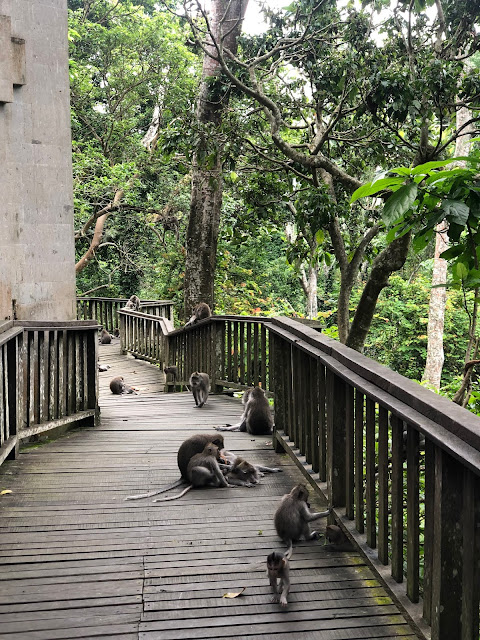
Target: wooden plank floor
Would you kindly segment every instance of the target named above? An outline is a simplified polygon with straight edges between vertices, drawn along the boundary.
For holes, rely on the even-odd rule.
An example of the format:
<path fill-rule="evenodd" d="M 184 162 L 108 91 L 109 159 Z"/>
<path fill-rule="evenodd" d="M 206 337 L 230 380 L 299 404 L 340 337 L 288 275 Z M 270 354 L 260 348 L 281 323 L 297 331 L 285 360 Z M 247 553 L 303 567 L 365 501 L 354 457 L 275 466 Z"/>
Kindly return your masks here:
<path fill-rule="evenodd" d="M 48 640 L 82 638 L 157 639 L 203 638 L 294 639 L 415 638 L 414 634 L 358 553 L 328 552 L 320 541 L 296 545 L 291 563 L 292 590 L 287 611 L 270 602 L 270 591 L 265 572 L 265 559 L 270 550 L 282 548 L 273 526 L 273 514 L 281 497 L 302 477 L 287 457 L 275 454 L 267 438 L 225 433 L 226 445 L 253 462 L 283 466 L 284 473 L 266 476 L 256 488 L 194 490 L 175 503 L 153 504 L 149 499 L 125 503 L 126 495 L 149 490 L 177 478 L 176 451 L 180 443 L 194 432 L 209 431 L 213 425 L 236 421 L 241 413 L 240 400 L 212 395 L 204 409 L 195 409 L 191 393 L 163 394 L 159 369 L 140 360 L 118 356 L 118 345 L 101 346 L 100 362 L 112 365 L 110 371 L 100 374 L 101 423 L 97 428 L 80 430 L 37 448 L 25 449 L 17 459 L 0 467 L 0 489 L 12 489 L 12 494 L 0 497 L 0 637 L 18 640 Z M 113 375 L 123 375 L 127 382 L 140 388 L 139 395 L 115 397 L 107 387 Z M 222 598 L 224 593 L 246 588 L 242 596 L 235 599 Z"/>

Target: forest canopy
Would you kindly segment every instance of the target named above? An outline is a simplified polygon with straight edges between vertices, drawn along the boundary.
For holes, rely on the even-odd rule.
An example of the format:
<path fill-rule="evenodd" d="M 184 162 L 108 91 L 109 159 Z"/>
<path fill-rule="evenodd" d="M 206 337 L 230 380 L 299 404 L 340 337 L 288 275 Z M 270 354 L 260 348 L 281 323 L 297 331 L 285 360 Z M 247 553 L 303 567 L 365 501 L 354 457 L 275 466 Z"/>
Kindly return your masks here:
<path fill-rule="evenodd" d="M 442 392 L 454 396 L 464 378 L 465 364 L 478 358 L 477 315 L 480 231 L 480 186 L 478 160 L 480 6 L 476 2 L 443 0 L 337 2 L 333 0 L 298 0 L 279 9 L 264 6 L 264 32 L 252 35 L 240 30 L 246 1 L 210 0 L 208 11 L 195 1 L 69 0 L 70 69 L 78 294 L 174 300 L 180 321 L 197 297 L 210 302 L 216 313 L 301 316 L 316 319 L 327 334 L 416 380 L 424 378 L 435 292 L 443 297 L 445 364 L 440 368 Z M 475 371 L 471 369 L 467 389 L 459 402 L 480 411 Z M 442 251 L 448 270 L 432 284 Z M 195 283 L 199 270 L 204 282 Z M 439 251 L 439 238 L 447 244 Z"/>

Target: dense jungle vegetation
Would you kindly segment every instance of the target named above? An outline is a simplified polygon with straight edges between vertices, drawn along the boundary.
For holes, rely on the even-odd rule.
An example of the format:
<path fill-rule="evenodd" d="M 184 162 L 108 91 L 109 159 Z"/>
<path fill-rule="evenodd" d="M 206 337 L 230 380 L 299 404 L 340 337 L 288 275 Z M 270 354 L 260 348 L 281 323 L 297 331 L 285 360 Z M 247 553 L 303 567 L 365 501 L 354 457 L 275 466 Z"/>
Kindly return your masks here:
<path fill-rule="evenodd" d="M 312 317 L 320 321 L 323 331 L 410 378 L 421 381 L 425 373 L 432 291 L 445 292 L 443 337 L 444 361 L 439 391 L 452 398 L 464 381 L 465 389 L 459 402 L 480 414 L 480 395 L 474 365 L 464 372 L 464 365 L 478 357 L 477 305 L 480 282 L 479 254 L 480 182 L 477 178 L 478 157 L 477 123 L 480 116 L 479 31 L 480 5 L 470 0 L 365 0 L 361 3 L 330 0 L 298 0 L 279 9 L 264 8 L 265 29 L 261 34 L 241 33 L 229 48 L 217 39 L 213 18 L 229 4 L 224 0 L 212 0 L 212 13 L 205 14 L 195 2 L 136 0 L 69 0 L 70 69 L 78 295 L 174 299 L 180 323 L 184 317 L 185 274 L 190 254 L 201 250 L 192 239 L 192 169 L 205 171 L 219 206 L 218 238 L 211 242 L 215 265 L 211 275 L 215 313 Z M 448 271 L 432 284 L 439 235 L 444 238 Z M 203 84 L 214 119 L 199 117 L 199 88 Z M 214 38 L 218 67 L 213 76 L 206 77 L 204 60 L 213 58 L 208 39 Z"/>

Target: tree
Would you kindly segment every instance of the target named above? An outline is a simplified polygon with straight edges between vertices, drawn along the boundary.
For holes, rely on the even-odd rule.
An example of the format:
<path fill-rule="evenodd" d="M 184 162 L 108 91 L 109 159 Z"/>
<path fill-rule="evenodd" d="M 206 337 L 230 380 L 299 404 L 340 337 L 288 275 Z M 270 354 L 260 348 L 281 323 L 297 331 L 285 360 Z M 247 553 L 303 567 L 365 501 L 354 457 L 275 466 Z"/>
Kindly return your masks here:
<path fill-rule="evenodd" d="M 152 270 L 167 229 L 172 230 L 177 241 L 178 230 L 172 210 L 167 217 L 162 214 L 176 192 L 176 203 L 184 196 L 176 191 L 188 170 L 185 159 L 188 152 L 189 136 L 184 133 L 190 126 L 197 67 L 196 55 L 186 47 L 181 22 L 168 12 L 157 10 L 152 2 L 96 0 L 92 2 L 70 2 L 69 22 L 74 180 L 78 285 L 82 290 L 106 286 L 119 296 L 138 289 L 147 269 Z M 152 131 L 151 122 L 156 112 L 155 134 L 147 141 L 146 134 Z M 163 227 L 163 236 L 157 230 Z"/>
<path fill-rule="evenodd" d="M 190 212 L 187 232 L 184 300 L 185 314 L 187 318 L 198 302 L 204 302 L 214 308 L 214 286 L 217 246 L 223 188 L 223 148 L 225 140 L 222 128 L 222 115 L 228 105 L 229 97 L 229 83 L 223 78 L 219 58 L 223 57 L 225 49 L 230 52 L 235 52 L 248 0 L 212 0 L 210 17 L 203 13 L 207 32 L 200 37 L 197 25 L 190 16 L 191 24 L 198 36 L 198 42 L 202 47 L 204 54 L 202 77 L 198 95 L 196 113 L 196 142 L 192 165 L 192 186 Z"/>
<path fill-rule="evenodd" d="M 462 104 L 471 104 L 476 100 L 478 80 L 473 74 L 462 75 L 462 60 L 475 50 L 476 36 L 465 19 L 466 2 L 450 3 L 444 9 L 438 0 L 436 22 L 429 21 L 420 4 L 403 2 L 383 20 L 381 28 L 386 39 L 380 48 L 374 40 L 376 3 L 365 1 L 363 10 L 337 9 L 333 1 L 315 2 L 305 0 L 293 4 L 282 13 L 270 13 L 272 28 L 263 38 L 243 39 L 239 56 L 225 47 L 217 47 L 216 57 L 225 75 L 235 87 L 259 106 L 265 123 L 260 141 L 250 134 L 247 142 L 259 155 L 317 189 L 322 185 L 330 193 L 332 214 L 326 226 L 341 275 L 341 284 L 338 305 L 339 339 L 356 349 L 362 350 L 380 292 L 387 286 L 389 275 L 403 266 L 410 247 L 410 232 L 395 238 L 374 260 L 360 301 L 350 326 L 349 303 L 352 288 L 369 244 L 382 228 L 378 213 L 374 214 L 355 245 L 347 245 L 338 208 L 361 183 L 361 176 L 373 172 L 376 164 L 386 167 L 385 159 L 416 164 L 440 157 L 462 132 L 449 129 L 460 106 L 456 98 L 459 86 Z"/>

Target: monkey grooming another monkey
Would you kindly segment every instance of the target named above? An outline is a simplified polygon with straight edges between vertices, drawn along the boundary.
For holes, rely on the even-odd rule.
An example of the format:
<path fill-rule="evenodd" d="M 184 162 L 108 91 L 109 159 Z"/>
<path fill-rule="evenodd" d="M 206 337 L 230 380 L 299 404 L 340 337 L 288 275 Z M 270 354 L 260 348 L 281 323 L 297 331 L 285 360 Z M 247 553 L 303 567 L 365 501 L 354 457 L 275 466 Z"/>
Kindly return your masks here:
<path fill-rule="evenodd" d="M 254 387 L 245 391 L 242 398 L 242 403 L 244 406 L 244 411 L 240 422 L 231 426 L 220 426 L 214 428 L 220 431 L 236 431 L 247 432 L 253 435 L 271 435 L 273 426 L 273 418 L 269 403 L 264 391 L 261 387 Z"/>
<path fill-rule="evenodd" d="M 200 488 L 208 486 L 219 487 L 226 487 L 230 486 L 223 474 L 220 468 L 217 460 L 218 454 L 218 447 L 212 443 L 208 443 L 202 452 L 194 455 L 188 464 L 187 471 L 187 478 L 190 484 L 180 493 L 174 496 L 154 500 L 153 502 L 162 502 L 175 500 L 180 498 L 193 488 Z"/>
<path fill-rule="evenodd" d="M 177 487 L 184 483 L 188 482 L 188 478 L 187 473 L 188 465 L 193 456 L 202 452 L 207 444 L 212 443 L 220 450 L 224 448 L 224 439 L 222 435 L 218 434 L 196 434 L 186 439 L 180 446 L 177 455 L 177 463 L 181 474 L 181 478 L 161 489 L 143 494 L 135 495 L 126 497 L 125 500 L 133 500 L 151 497 L 155 496 Z"/>
<path fill-rule="evenodd" d="M 299 540 L 303 537 L 306 540 L 318 539 L 319 535 L 316 531 L 310 533 L 309 522 L 310 522 L 329 515 L 331 510 L 320 512 L 311 512 L 308 505 L 308 498 L 309 496 L 307 488 L 304 484 L 298 484 L 287 494 L 283 496 L 274 516 L 274 525 L 279 536 L 288 547 L 292 547 L 293 541 Z"/>
<path fill-rule="evenodd" d="M 116 395 L 129 394 L 136 394 L 135 389 L 128 385 L 124 382 L 124 378 L 122 376 L 118 376 L 113 378 L 110 382 L 110 388 L 112 393 Z"/>
<path fill-rule="evenodd" d="M 210 379 L 208 374 L 203 372 L 193 372 L 190 377 L 189 382 L 194 398 L 196 406 L 200 409 L 206 402 L 207 401 L 210 389 Z"/>
<path fill-rule="evenodd" d="M 139 311 L 140 307 L 140 300 L 136 295 L 132 295 L 129 299 L 125 305 L 124 309 L 129 309 L 135 311 Z"/>
<path fill-rule="evenodd" d="M 100 339 L 99 340 L 100 344 L 111 344 L 112 337 L 111 336 L 106 330 L 107 329 L 102 329 L 102 331 L 100 335 Z"/>
<path fill-rule="evenodd" d="M 212 316 L 211 310 L 208 304 L 202 302 L 197 304 L 193 312 L 193 314 L 189 320 L 184 326 L 187 327 L 192 325 L 198 322 L 203 319 L 205 319 Z"/>
<path fill-rule="evenodd" d="M 267 557 L 267 573 L 273 593 L 272 602 L 277 603 L 279 602 L 282 607 L 288 606 L 288 595 L 290 590 L 289 567 L 289 562 L 294 548 L 291 546 L 284 554 L 273 552 Z"/>

